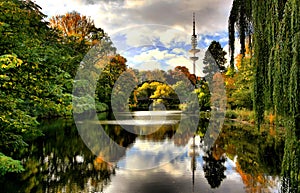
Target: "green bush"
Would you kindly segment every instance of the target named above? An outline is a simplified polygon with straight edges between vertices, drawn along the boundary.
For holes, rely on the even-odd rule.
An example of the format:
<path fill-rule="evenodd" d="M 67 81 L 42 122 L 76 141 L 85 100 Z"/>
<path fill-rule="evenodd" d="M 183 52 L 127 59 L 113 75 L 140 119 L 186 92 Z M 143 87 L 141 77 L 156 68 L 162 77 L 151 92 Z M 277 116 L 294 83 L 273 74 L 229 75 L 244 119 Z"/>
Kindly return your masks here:
<path fill-rule="evenodd" d="M 238 116 L 237 118 L 242 121 L 254 122 L 255 118 L 254 117 L 254 111 L 252 111 L 245 109 L 238 109 L 240 110 L 235 110 Z"/>
<path fill-rule="evenodd" d="M 23 166 L 22 166 L 20 161 L 12 159 L 11 157 L 8 157 L 3 154 L 0 151 L 0 176 L 2 176 L 9 172 L 19 172 L 24 171 L 24 170 Z"/>
<path fill-rule="evenodd" d="M 226 118 L 235 119 L 238 117 L 237 113 L 235 111 L 231 110 L 227 110 L 225 116 Z"/>
<path fill-rule="evenodd" d="M 109 108 L 107 104 L 99 102 L 100 101 L 96 101 L 95 103 L 96 111 L 99 112 L 104 112 L 108 110 Z"/>

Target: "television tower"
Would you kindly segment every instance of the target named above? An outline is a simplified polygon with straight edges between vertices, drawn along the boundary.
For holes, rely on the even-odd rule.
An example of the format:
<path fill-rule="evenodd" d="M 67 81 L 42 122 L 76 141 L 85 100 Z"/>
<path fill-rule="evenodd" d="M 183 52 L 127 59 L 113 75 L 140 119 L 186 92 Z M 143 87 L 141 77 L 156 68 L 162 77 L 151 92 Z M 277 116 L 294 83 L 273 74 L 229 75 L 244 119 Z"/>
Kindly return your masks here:
<path fill-rule="evenodd" d="M 195 33 L 195 13 L 193 13 L 193 34 L 191 38 L 191 42 L 192 48 L 189 52 L 194 56 L 191 56 L 190 58 L 193 62 L 193 74 L 196 75 L 196 71 L 195 66 L 196 61 L 200 58 L 198 57 L 196 57 L 196 53 L 200 52 L 200 50 L 196 48 L 197 46 L 197 35 Z"/>

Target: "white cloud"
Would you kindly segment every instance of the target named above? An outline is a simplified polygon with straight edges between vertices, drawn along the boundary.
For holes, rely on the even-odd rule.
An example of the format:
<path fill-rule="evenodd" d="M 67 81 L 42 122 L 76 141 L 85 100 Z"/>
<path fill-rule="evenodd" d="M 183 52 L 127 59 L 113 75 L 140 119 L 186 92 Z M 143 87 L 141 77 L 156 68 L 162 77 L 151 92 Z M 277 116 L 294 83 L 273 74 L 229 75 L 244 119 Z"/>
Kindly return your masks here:
<path fill-rule="evenodd" d="M 136 64 L 130 63 L 130 65 L 129 66 L 136 69 L 141 70 L 146 70 L 144 71 L 150 70 L 150 71 L 158 69 L 163 69 L 166 67 L 164 66 L 163 66 L 161 62 L 155 61 L 148 61 L 140 64 Z"/>
<path fill-rule="evenodd" d="M 179 48 L 175 48 L 170 52 L 180 55 L 181 54 L 185 55 L 186 53 L 187 52 L 183 49 Z"/>
<path fill-rule="evenodd" d="M 206 33 L 227 30 L 227 22 L 232 2 L 232 0 L 223 0 L 221 3 L 220 0 L 200 0 L 179 1 L 167 0 L 163 1 L 157 0 L 144 0 L 106 1 L 102 0 L 98 1 L 76 0 L 55 0 L 51 1 L 37 0 L 35 1 L 42 7 L 44 12 L 50 16 L 57 14 L 63 14 L 67 12 L 75 10 L 92 17 L 94 19 L 97 26 L 105 29 L 109 34 L 117 30 L 129 27 L 134 25 L 155 24 L 171 26 L 176 26 L 177 29 L 183 29 L 190 34 L 191 30 L 191 24 L 192 12 L 196 12 L 196 17 L 197 31 L 200 33 Z"/>
<path fill-rule="evenodd" d="M 141 7 L 145 5 L 146 3 L 146 1 L 136 0 L 126 0 L 125 3 L 124 8 L 130 9 L 133 8 Z"/>
<path fill-rule="evenodd" d="M 185 65 L 188 66 L 192 66 L 192 64 L 191 60 L 187 59 L 189 58 L 181 57 L 175 57 L 177 58 L 173 58 L 167 61 L 166 63 L 170 65 L 175 67 L 177 66 L 181 66 Z M 189 69 L 191 69 L 190 67 Z"/>
<path fill-rule="evenodd" d="M 161 51 L 158 48 L 144 52 L 141 54 L 134 57 L 133 60 L 135 60 L 137 62 L 141 62 L 155 60 L 163 60 L 171 58 L 175 56 L 174 54 L 169 54 L 167 50 Z"/>
<path fill-rule="evenodd" d="M 190 35 L 182 31 L 178 30 L 170 26 L 156 25 L 139 25 L 120 30 L 112 34 L 111 33 L 111 38 L 118 50 L 127 50 L 134 47 L 157 46 L 167 48 L 174 48 L 178 43 L 185 44 L 190 44 Z M 126 39 L 124 40 L 120 40 L 119 37 L 122 36 Z"/>
<path fill-rule="evenodd" d="M 42 7 L 42 12 L 48 15 L 48 17 L 51 17 L 55 15 L 66 14 L 64 13 L 70 12 L 75 10 L 78 11 L 85 9 L 89 6 L 87 6 L 83 4 L 79 1 L 65 0 L 55 0 L 49 1 L 39 0 L 35 0 L 36 3 Z"/>
<path fill-rule="evenodd" d="M 166 48 L 168 52 L 165 51 L 155 50 L 140 54 L 133 54 L 132 58 L 126 58 L 133 64 L 137 64 L 143 61 L 155 63 L 156 67 L 161 66 L 166 68 L 165 64 L 170 66 L 185 65 L 192 71 L 191 65 L 187 51 L 191 42 L 190 36 L 192 31 L 192 12 L 196 12 L 196 31 L 199 36 L 199 40 L 203 42 L 200 46 L 209 44 L 213 38 L 201 39 L 200 38 L 208 34 L 222 35 L 218 37 L 220 41 L 226 42 L 227 34 L 223 34 L 227 29 L 228 17 L 233 0 L 191 0 L 187 1 L 171 0 L 110 0 L 56 0 L 50 1 L 36 0 L 36 3 L 40 5 L 43 9 L 42 11 L 50 17 L 54 15 L 61 14 L 75 10 L 94 19 L 96 26 L 104 29 L 112 39 L 120 54 L 133 48 L 141 48 L 149 46 Z M 201 59 L 199 59 L 197 66 L 197 75 L 201 74 Z M 122 37 L 122 41 L 116 41 L 115 37 Z M 180 54 L 184 55 L 187 58 L 176 56 Z"/>
<path fill-rule="evenodd" d="M 228 42 L 228 37 L 227 36 L 220 39 L 219 40 L 220 44 L 222 42 Z"/>
<path fill-rule="evenodd" d="M 127 151 L 126 155 L 127 156 L 123 159 L 119 161 L 118 166 L 123 168 L 130 169 L 138 170 L 141 169 L 143 170 L 156 168 L 167 163 L 168 163 L 175 158 L 180 155 L 185 151 L 186 147 L 176 147 L 172 141 L 166 140 L 163 141 L 159 143 L 157 142 L 152 142 L 148 140 L 143 140 L 137 139 L 132 147 Z"/>
<path fill-rule="evenodd" d="M 205 40 L 204 38 L 204 42 L 208 45 L 214 40 L 206 38 Z"/>

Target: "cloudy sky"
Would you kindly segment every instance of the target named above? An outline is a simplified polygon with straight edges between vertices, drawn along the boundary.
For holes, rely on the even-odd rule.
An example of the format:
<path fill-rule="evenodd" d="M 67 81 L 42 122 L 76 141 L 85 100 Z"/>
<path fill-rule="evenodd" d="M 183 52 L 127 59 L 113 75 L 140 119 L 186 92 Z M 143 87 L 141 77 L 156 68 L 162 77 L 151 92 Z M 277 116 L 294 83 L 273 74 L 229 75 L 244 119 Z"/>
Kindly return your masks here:
<path fill-rule="evenodd" d="M 166 70 L 179 65 L 186 65 L 192 72 L 192 65 L 188 51 L 191 47 L 191 42 L 190 37 L 192 33 L 192 15 L 194 11 L 196 15 L 196 32 L 198 36 L 198 46 L 201 50 L 199 55 L 200 59 L 197 62 L 196 75 L 202 75 L 202 66 L 201 57 L 212 40 L 219 41 L 226 52 L 228 52 L 228 41 L 227 28 L 228 18 L 232 3 L 232 0 L 136 0 L 54 0 L 50 1 L 40 0 L 35 0 L 37 4 L 41 6 L 43 12 L 49 17 L 66 13 L 74 10 L 84 15 L 90 16 L 95 22 L 96 26 L 104 29 L 112 39 L 119 52 L 126 57 L 128 61 L 128 65 L 135 68 L 148 70 L 157 68 Z"/>

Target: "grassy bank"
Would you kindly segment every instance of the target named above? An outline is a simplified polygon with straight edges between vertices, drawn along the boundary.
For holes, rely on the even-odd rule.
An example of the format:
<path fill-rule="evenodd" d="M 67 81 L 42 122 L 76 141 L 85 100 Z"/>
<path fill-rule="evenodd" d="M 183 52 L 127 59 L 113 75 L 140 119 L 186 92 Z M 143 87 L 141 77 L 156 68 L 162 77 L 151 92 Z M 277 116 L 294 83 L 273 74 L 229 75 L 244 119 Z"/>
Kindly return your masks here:
<path fill-rule="evenodd" d="M 227 119 L 231 119 L 242 122 L 246 122 L 250 124 L 255 124 L 255 112 L 247 109 L 237 109 L 233 110 L 229 109 L 228 111 L 227 109 L 225 116 Z M 280 117 L 276 117 L 273 113 L 267 112 L 264 115 L 264 120 L 263 124 L 270 125 L 283 126 L 282 120 Z"/>

